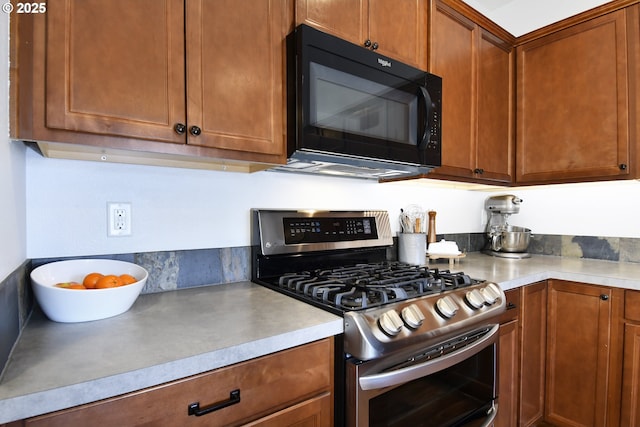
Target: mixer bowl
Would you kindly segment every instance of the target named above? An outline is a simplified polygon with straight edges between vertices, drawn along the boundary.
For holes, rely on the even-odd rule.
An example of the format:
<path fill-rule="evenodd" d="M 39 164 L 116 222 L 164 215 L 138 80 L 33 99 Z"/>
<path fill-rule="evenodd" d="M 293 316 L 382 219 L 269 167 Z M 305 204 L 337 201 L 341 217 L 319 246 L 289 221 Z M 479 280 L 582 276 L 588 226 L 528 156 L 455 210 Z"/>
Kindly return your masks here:
<path fill-rule="evenodd" d="M 531 234 L 531 230 L 527 228 L 515 226 L 508 226 L 507 228 L 496 235 L 492 241 L 492 250 L 497 251 L 515 253 L 522 252 L 526 252 L 529 245 Z"/>

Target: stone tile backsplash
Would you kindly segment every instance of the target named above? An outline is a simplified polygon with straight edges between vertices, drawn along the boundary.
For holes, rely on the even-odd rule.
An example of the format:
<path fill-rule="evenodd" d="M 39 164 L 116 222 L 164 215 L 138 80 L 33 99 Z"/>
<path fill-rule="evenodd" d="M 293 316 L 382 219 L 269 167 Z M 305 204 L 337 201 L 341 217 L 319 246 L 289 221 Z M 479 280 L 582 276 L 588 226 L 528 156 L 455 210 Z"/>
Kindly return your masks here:
<path fill-rule="evenodd" d="M 532 254 L 557 256 L 627 262 L 640 262 L 640 239 L 636 238 L 602 237 L 584 236 L 550 235 L 533 234 L 530 241 L 528 252 Z M 437 235 L 438 240 L 443 239 L 456 242 L 460 250 L 464 252 L 474 252 L 483 250 L 488 242 L 484 233 L 467 233 L 465 234 L 453 234 Z"/>
<path fill-rule="evenodd" d="M 184 288 L 235 282 L 249 280 L 251 275 L 250 264 L 250 247 L 236 247 L 232 248 L 204 249 L 173 251 L 152 252 L 106 256 L 72 257 L 75 259 L 84 258 L 101 258 L 116 259 L 137 264 L 149 271 L 149 277 L 142 291 L 143 294 L 173 290 Z M 47 263 L 68 258 L 32 259 L 32 268 Z"/>
<path fill-rule="evenodd" d="M 14 344 L 27 320 L 33 304 L 33 298 L 30 283 L 28 279 L 29 261 L 25 261 L 22 265 L 7 277 L 4 281 L 0 282 L 0 367 L 4 367 L 9 357 Z"/>
<path fill-rule="evenodd" d="M 602 237 L 582 236 L 534 235 L 530 241 L 529 252 L 533 254 L 552 255 L 567 257 L 593 259 L 626 262 L 640 262 L 640 239 L 635 238 Z"/>

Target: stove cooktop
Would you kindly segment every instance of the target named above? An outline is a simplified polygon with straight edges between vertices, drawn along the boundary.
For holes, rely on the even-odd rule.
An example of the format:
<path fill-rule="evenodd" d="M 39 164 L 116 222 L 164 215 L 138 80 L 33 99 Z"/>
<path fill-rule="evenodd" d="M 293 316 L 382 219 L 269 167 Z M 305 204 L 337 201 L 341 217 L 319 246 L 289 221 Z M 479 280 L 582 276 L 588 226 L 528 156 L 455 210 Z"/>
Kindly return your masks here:
<path fill-rule="evenodd" d="M 263 284 L 295 297 L 339 314 L 348 311 L 368 309 L 422 296 L 440 293 L 449 290 L 470 286 L 479 282 L 460 272 L 454 273 L 448 271 L 396 262 L 376 262 L 333 268 L 282 274 L 281 276 L 262 281 Z"/>

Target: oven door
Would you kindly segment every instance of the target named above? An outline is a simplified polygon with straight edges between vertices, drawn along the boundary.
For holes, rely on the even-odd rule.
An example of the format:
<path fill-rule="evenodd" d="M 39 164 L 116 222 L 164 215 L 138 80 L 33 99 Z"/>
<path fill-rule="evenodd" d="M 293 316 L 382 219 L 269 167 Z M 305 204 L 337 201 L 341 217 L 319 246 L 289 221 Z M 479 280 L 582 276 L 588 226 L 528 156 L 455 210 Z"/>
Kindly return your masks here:
<path fill-rule="evenodd" d="M 404 357 L 404 362 L 392 362 L 392 366 L 383 360 L 360 362 L 347 360 L 347 410 L 347 425 L 351 427 L 376 426 L 416 426 L 443 427 L 448 426 L 488 426 L 492 424 L 497 412 L 496 379 L 496 347 L 499 325 L 489 325 Z"/>

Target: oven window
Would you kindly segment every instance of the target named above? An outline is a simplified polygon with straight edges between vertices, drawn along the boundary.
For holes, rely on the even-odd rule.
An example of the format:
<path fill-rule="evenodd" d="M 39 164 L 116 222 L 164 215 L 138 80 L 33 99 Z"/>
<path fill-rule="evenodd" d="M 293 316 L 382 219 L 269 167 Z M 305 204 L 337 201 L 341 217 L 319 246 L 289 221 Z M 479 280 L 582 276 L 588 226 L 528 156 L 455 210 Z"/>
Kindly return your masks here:
<path fill-rule="evenodd" d="M 374 398 L 369 401 L 369 426 L 396 426 L 434 427 L 469 426 L 480 425 L 482 419 L 486 418 L 495 398 L 494 382 L 496 368 L 494 343 L 472 357 L 449 368 L 402 385 Z"/>

